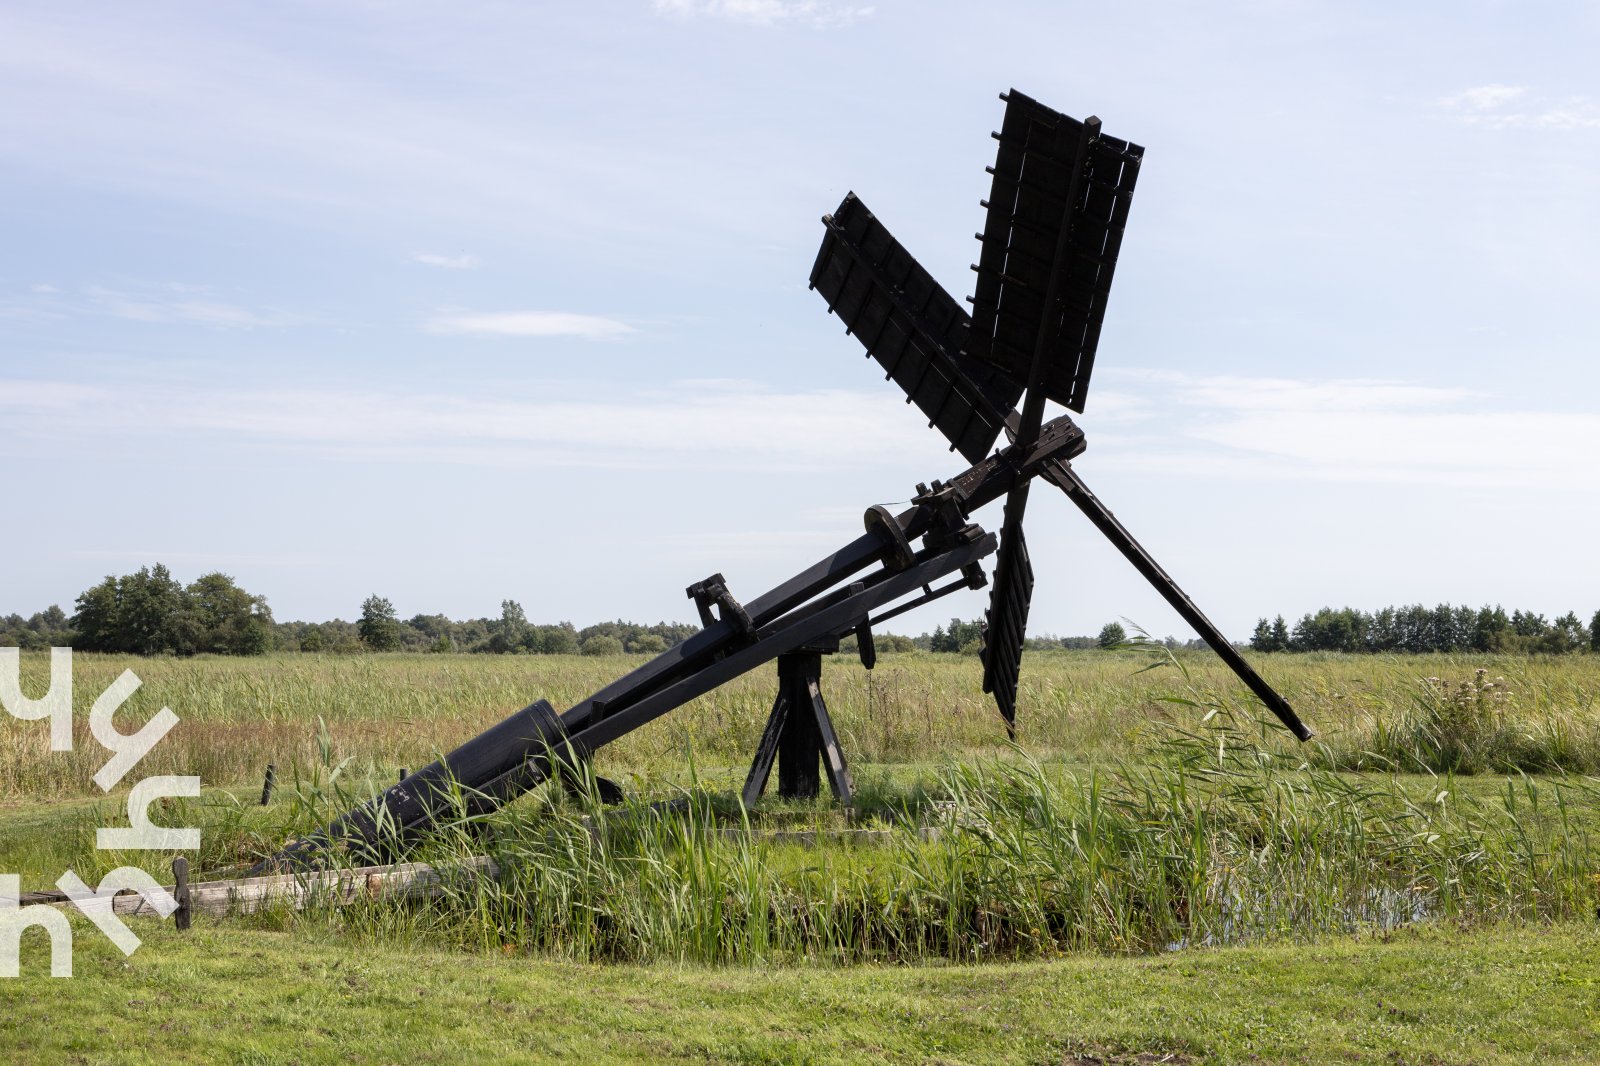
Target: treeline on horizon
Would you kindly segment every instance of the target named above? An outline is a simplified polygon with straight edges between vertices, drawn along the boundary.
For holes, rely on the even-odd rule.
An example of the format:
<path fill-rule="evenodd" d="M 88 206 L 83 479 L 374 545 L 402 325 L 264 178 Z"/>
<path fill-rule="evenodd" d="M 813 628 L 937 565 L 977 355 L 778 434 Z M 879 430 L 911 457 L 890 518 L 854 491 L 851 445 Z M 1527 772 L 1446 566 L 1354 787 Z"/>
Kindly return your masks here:
<path fill-rule="evenodd" d="M 420 614 L 401 620 L 388 598 L 368 596 L 356 621 L 275 622 L 265 597 L 243 590 L 230 576 L 213 571 L 184 586 L 160 563 L 120 576 L 110 576 L 77 596 L 72 616 L 56 605 L 25 618 L 16 613 L 0 617 L 0 646 L 39 649 L 63 645 L 86 651 L 147 655 L 260 655 L 270 651 L 347 653 L 397 651 L 508 654 L 659 654 L 699 631 L 695 623 L 662 622 L 650 625 L 619 620 L 578 628 L 570 622 L 532 623 L 518 601 L 502 600 L 500 616 L 455 621 L 441 614 Z M 949 625 L 915 637 L 875 632 L 878 652 L 976 652 L 981 635 L 981 623 L 952 618 Z M 1112 622 L 1098 637 L 1031 637 L 1026 644 L 1030 649 L 1111 646 L 1124 639 L 1121 627 Z M 853 634 L 841 642 L 842 652 L 857 650 Z"/>
<path fill-rule="evenodd" d="M 160 563 L 127 575 L 109 576 L 77 597 L 72 616 L 55 605 L 26 619 L 15 613 L 0 618 L 0 645 L 27 648 L 69 646 L 77 650 L 148 655 L 173 654 L 261 655 L 271 651 L 331 652 L 408 651 L 549 654 L 657 654 L 698 631 L 698 625 L 664 622 L 649 626 L 617 620 L 579 629 L 570 623 L 532 624 L 516 601 L 503 601 L 500 617 L 455 621 L 441 614 L 420 614 L 401 620 L 389 600 L 376 595 L 366 598 L 357 621 L 275 622 L 265 597 L 244 590 L 228 575 L 211 572 L 184 586 Z"/>
<path fill-rule="evenodd" d="M 1272 620 L 1260 618 L 1249 643 L 1252 649 L 1265 652 L 1292 651 L 1331 651 L 1351 653 L 1514 653 L 1559 655 L 1585 651 L 1600 653 L 1600 610 L 1586 626 L 1574 611 L 1550 621 L 1539 613 L 1514 610 L 1509 614 L 1499 605 L 1474 607 L 1440 604 L 1432 608 L 1415 604 L 1386 607 L 1371 613 L 1349 607 L 1335 609 L 1326 607 L 1303 617 L 1290 628 L 1281 614 Z"/>
<path fill-rule="evenodd" d="M 41 648 L 66 645 L 80 650 L 148 655 L 260 655 L 271 651 L 347 653 L 368 651 L 459 652 L 498 654 L 659 654 L 700 630 L 694 623 L 664 622 L 649 625 L 619 620 L 578 628 L 570 622 L 533 623 L 516 600 L 502 600 L 500 616 L 455 621 L 441 614 L 419 614 L 401 620 L 388 598 L 368 596 L 356 621 L 275 622 L 265 597 L 243 590 L 230 576 L 213 571 L 184 586 L 160 563 L 120 576 L 110 576 L 77 596 L 73 615 L 54 605 L 27 618 L 15 613 L 0 617 L 0 647 Z M 1465 652 L 1555 654 L 1600 650 L 1600 610 L 1586 627 L 1573 611 L 1550 622 L 1539 614 L 1487 606 L 1477 609 L 1442 604 L 1432 609 L 1419 605 L 1386 608 L 1370 613 L 1351 608 L 1324 608 L 1289 626 L 1282 617 L 1260 620 L 1249 643 L 1257 651 L 1328 651 L 1378 653 Z M 875 632 L 875 646 L 880 653 L 920 651 L 975 654 L 981 645 L 982 623 L 954 618 L 946 625 L 915 637 Z M 1035 636 L 1025 641 L 1028 650 L 1119 647 L 1127 639 L 1123 627 L 1113 621 L 1095 637 Z M 1161 641 L 1169 648 L 1203 647 L 1201 641 Z M 855 651 L 855 637 L 842 640 L 841 651 Z"/>

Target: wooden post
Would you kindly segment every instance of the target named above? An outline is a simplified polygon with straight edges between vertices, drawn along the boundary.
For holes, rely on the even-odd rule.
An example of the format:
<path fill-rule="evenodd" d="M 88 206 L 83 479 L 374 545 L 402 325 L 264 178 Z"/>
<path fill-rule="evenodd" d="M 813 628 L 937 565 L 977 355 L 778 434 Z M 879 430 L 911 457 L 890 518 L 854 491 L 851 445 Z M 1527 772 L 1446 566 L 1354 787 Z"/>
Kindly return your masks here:
<path fill-rule="evenodd" d="M 187 858 L 181 855 L 174 858 L 172 865 L 174 880 L 174 895 L 178 904 L 173 914 L 176 929 L 181 931 L 190 929 L 192 917 L 190 889 L 188 881 L 189 863 Z"/>
<path fill-rule="evenodd" d="M 407 767 L 399 767 L 398 779 L 401 783 L 407 778 L 409 771 Z"/>
<path fill-rule="evenodd" d="M 808 682 L 820 674 L 820 653 L 801 650 L 778 656 L 779 685 L 785 690 L 788 708 L 779 737 L 777 766 L 780 797 L 787 799 L 809 799 L 818 795 L 820 782 L 819 764 L 822 752 L 823 738 L 812 712 L 813 701 Z"/>
<path fill-rule="evenodd" d="M 818 795 L 820 782 L 819 762 L 826 766 L 830 787 L 836 799 L 848 808 L 852 804 L 853 788 L 844 756 L 820 690 L 821 653 L 817 645 L 778 655 L 779 692 L 741 794 L 746 807 L 754 807 L 767 785 L 774 760 L 777 764 L 781 798 L 810 798 Z"/>
<path fill-rule="evenodd" d="M 265 806 L 269 804 L 275 787 L 275 765 L 269 763 L 266 768 L 262 792 L 260 801 L 260 805 Z"/>

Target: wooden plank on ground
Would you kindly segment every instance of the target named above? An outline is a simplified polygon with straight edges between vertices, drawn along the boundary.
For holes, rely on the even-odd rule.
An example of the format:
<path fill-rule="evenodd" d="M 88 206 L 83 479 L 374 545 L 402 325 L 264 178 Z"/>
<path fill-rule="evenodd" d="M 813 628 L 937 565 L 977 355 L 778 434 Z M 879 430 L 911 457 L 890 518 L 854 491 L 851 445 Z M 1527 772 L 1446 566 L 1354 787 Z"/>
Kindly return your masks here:
<path fill-rule="evenodd" d="M 249 913 L 284 904 L 298 910 L 312 904 L 344 905 L 362 900 L 439 896 L 447 877 L 499 877 L 499 867 L 488 857 L 476 857 L 440 871 L 422 862 L 331 871 L 314 871 L 205 882 L 188 883 L 191 912 L 218 917 Z M 113 897 L 86 901 L 82 907 L 87 912 L 108 907 L 118 916 L 161 917 L 142 895 L 125 891 Z M 46 904 L 58 907 L 77 906 L 66 900 L 48 900 Z M 175 886 L 166 886 L 167 893 L 175 893 Z"/>

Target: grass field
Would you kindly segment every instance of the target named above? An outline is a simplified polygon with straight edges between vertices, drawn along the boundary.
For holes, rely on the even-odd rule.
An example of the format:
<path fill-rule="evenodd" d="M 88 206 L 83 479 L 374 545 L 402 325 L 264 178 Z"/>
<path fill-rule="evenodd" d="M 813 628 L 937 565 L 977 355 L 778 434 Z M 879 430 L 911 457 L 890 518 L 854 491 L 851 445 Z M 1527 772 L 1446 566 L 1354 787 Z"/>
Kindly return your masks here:
<path fill-rule="evenodd" d="M 122 711 L 133 724 L 169 705 L 184 722 L 142 765 L 146 773 L 195 773 L 214 786 L 258 779 L 267 761 L 282 768 L 317 761 L 319 720 L 336 752 L 386 769 L 421 765 L 537 697 L 563 709 L 640 663 L 632 657 L 414 655 L 332 657 L 293 655 L 256 659 L 132 659 L 84 654 L 76 657 L 79 740 L 72 755 L 48 753 L 37 729 L 0 729 L 0 801 L 90 794 L 89 779 L 104 756 L 87 735 L 86 714 L 96 695 L 126 667 L 144 682 Z M 1486 658 L 1437 656 L 1387 657 L 1311 654 L 1257 656 L 1260 669 L 1320 735 L 1306 755 L 1327 764 L 1351 768 L 1421 770 L 1404 755 L 1431 727 L 1479 742 L 1468 769 L 1600 771 L 1600 656 Z M 1190 677 L 1171 667 L 1136 672 L 1161 658 L 1142 652 L 1029 652 L 1019 698 L 1019 743 L 1039 757 L 1089 763 L 1137 756 L 1165 724 L 1196 719 L 1176 699 L 1197 691 L 1226 704 L 1249 695 L 1210 653 L 1183 653 L 1176 660 Z M 829 707 L 852 758 L 863 763 L 925 762 L 931 757 L 1003 752 L 1005 738 L 973 657 L 912 653 L 885 656 L 871 673 L 844 654 L 827 661 L 823 683 Z M 650 774 L 683 763 L 689 750 L 705 765 L 747 762 L 769 709 L 775 683 L 770 668 L 745 676 L 605 749 L 604 772 Z M 24 656 L 25 691 L 42 694 L 48 663 L 44 655 Z M 1275 741 L 1286 752 L 1296 747 L 1286 735 Z"/>
<path fill-rule="evenodd" d="M 1005 965 L 807 969 L 605 966 L 347 944 L 312 933 L 241 932 L 204 924 L 184 935 L 141 925 L 146 946 L 126 960 L 102 939 L 83 938 L 75 980 L 0 982 L 0 1059 L 20 1063 L 170 1064 L 473 1063 L 1009 1064 L 1298 1063 L 1467 1064 L 1591 1063 L 1600 1060 L 1596 960 L 1600 937 L 1593 923 L 1463 929 L 1437 925 L 1380 936 L 1185 952 L 1142 958 L 1082 957 Z"/>
<path fill-rule="evenodd" d="M 749 825 L 732 798 L 771 701 L 770 670 L 741 680 L 603 751 L 596 768 L 625 785 L 634 801 L 608 817 L 584 802 L 539 794 L 486 821 L 458 824 L 425 844 L 420 855 L 442 865 L 487 849 L 516 873 L 500 883 L 465 886 L 428 906 L 393 904 L 204 924 L 186 939 L 146 922 L 147 947 L 125 964 L 92 928 L 80 931 L 80 981 L 0 983 L 0 995 L 23 1006 L 0 1022 L 0 1056 L 26 1061 L 351 1061 L 399 1061 L 401 1042 L 461 1033 L 482 1061 L 550 1061 L 572 1052 L 607 1061 L 1237 1061 L 1383 1057 L 1415 1063 L 1599 1059 L 1600 967 L 1593 962 L 1600 841 L 1600 658 L 1512 659 L 1267 656 L 1258 665 L 1320 735 L 1310 746 L 1258 725 L 1243 691 L 1210 656 L 1062 651 L 1028 656 L 1017 747 L 1007 745 L 970 656 L 887 655 L 871 675 L 842 655 L 826 667 L 823 685 L 861 787 L 853 829 L 876 828 L 879 844 L 775 842 L 767 828 L 844 829 L 845 818 L 825 804 L 767 804 Z M 168 802 L 161 821 L 202 826 L 201 872 L 247 861 L 540 695 L 564 707 L 639 662 L 628 658 L 402 656 L 133 660 L 78 656 L 75 699 L 80 726 L 95 695 L 125 667 L 144 679 L 121 728 L 167 704 L 183 721 L 135 773 L 200 773 L 203 798 Z M 95 852 L 95 826 L 122 824 L 122 791 L 103 797 L 89 780 L 104 756 L 82 728 L 74 753 L 47 753 L 42 722 L 0 728 L 0 870 L 42 889 L 70 865 L 89 880 L 124 862 L 163 872 L 170 855 Z M 149 1052 L 116 1047 L 99 1027 L 58 1021 L 92 1009 L 125 1018 L 137 1002 L 167 1027 Z M 220 1001 L 253 1016 L 249 1029 L 220 1038 L 197 1021 Z M 264 764 L 276 762 L 282 787 L 273 806 L 255 805 Z M 25 657 L 25 691 L 43 689 L 44 657 Z M 664 819 L 645 799 L 687 799 L 687 812 Z M 410 1019 L 392 1032 L 380 1020 L 390 1005 Z"/>

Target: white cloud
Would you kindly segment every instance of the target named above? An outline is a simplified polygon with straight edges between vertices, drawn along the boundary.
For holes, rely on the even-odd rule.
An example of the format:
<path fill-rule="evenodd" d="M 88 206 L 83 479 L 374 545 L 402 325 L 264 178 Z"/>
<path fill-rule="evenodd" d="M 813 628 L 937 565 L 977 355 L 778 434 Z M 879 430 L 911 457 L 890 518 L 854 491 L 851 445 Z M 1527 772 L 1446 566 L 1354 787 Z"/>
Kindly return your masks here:
<path fill-rule="evenodd" d="M 1115 435 L 1095 435 L 1093 414 L 1085 418 L 1096 464 L 1267 479 L 1551 489 L 1600 490 L 1600 471 L 1573 458 L 1600 453 L 1600 413 L 1491 410 L 1484 406 L 1485 397 L 1470 390 L 1387 380 L 1330 380 L 1204 376 L 1122 369 L 1107 376 L 1141 381 L 1146 418 L 1115 417 Z"/>
<path fill-rule="evenodd" d="M 409 262 L 448 269 L 459 270 L 474 269 L 480 265 L 479 259 L 475 256 L 470 254 L 446 255 L 424 252 L 418 252 L 411 255 Z"/>
<path fill-rule="evenodd" d="M 653 0 L 653 7 L 658 13 L 680 18 L 708 17 L 755 25 L 805 24 L 817 28 L 830 28 L 848 25 L 873 13 L 872 6 L 852 6 L 820 0 Z"/>
<path fill-rule="evenodd" d="M 1523 129 L 1568 130 L 1600 127 L 1600 105 L 1587 96 L 1574 96 L 1559 100 L 1534 98 L 1529 101 L 1527 88 L 1496 83 L 1468 89 L 1438 101 L 1442 108 L 1455 114 L 1460 121 L 1493 129 Z M 1508 105 L 1524 102 L 1531 106 L 1513 109 Z"/>
<path fill-rule="evenodd" d="M 1574 97 L 1564 103 L 1551 107 L 1540 113 L 1529 116 L 1507 116 L 1507 125 L 1525 125 L 1535 128 L 1565 130 L 1584 128 L 1600 128 L 1600 107 L 1587 97 Z"/>
<path fill-rule="evenodd" d="M 47 295 L 59 293 L 61 290 L 55 286 L 45 283 L 40 283 L 30 286 L 30 291 L 34 293 Z"/>
<path fill-rule="evenodd" d="M 1492 83 L 1487 85 L 1467 89 L 1441 101 L 1443 106 L 1476 111 L 1491 110 L 1520 97 L 1526 93 L 1526 87 Z"/>
<path fill-rule="evenodd" d="M 15 379 L 0 382 L 0 410 L 8 409 L 18 412 L 31 412 L 35 414 L 79 410 L 104 400 L 105 390 L 96 387 L 70 382 Z"/>
<path fill-rule="evenodd" d="M 342 390 L 245 391 L 150 385 L 113 388 L 67 382 L 0 380 L 0 410 L 13 437 L 124 446 L 140 436 L 175 434 L 369 460 L 458 463 L 476 466 L 739 470 L 833 470 L 864 454 L 887 465 L 926 464 L 938 441 L 915 419 L 899 418 L 880 392 L 833 390 L 782 392 L 739 381 L 689 382 L 601 398 L 517 398 Z M 1102 434 L 1093 413 L 1085 417 L 1094 468 L 1159 469 L 1272 481 L 1436 485 L 1600 492 L 1600 468 L 1585 459 L 1600 452 L 1600 413 L 1491 409 L 1483 398 L 1465 390 L 1402 382 L 1229 377 L 1124 371 L 1112 376 L 1138 381 L 1142 410 L 1126 405 Z"/>
<path fill-rule="evenodd" d="M 578 337 L 588 339 L 613 339 L 636 331 L 633 327 L 614 319 L 577 313 L 542 311 L 515 311 L 511 312 L 449 312 L 436 315 L 425 323 L 424 328 L 431 333 L 521 337 Z"/>
<path fill-rule="evenodd" d="M 1444 406 L 1474 397 L 1474 392 L 1462 388 L 1431 386 L 1386 379 L 1338 379 L 1318 380 L 1217 375 L 1191 375 L 1180 372 L 1114 368 L 1107 376 L 1148 382 L 1167 389 L 1174 401 L 1214 409 L 1251 409 L 1360 412 L 1375 409 L 1409 409 Z"/>
<path fill-rule="evenodd" d="M 729 234 L 744 240 L 770 239 L 770 226 L 728 203 L 743 188 L 760 188 L 763 198 L 792 179 L 791 168 L 765 151 L 744 152 L 722 163 L 723 196 L 705 198 L 703 162 L 725 142 L 721 131 L 703 131 L 669 100 L 639 134 L 605 137 L 606 113 L 555 105 L 586 49 L 621 46 L 587 8 L 558 17 L 541 4 L 419 10 L 418 30 L 372 66 L 295 49 L 293 34 L 243 32 L 227 19 L 199 18 L 179 8 L 87 18 L 64 9 L 0 7 L 0 99 L 50 100 L 50 107 L 0 107 L 0 162 L 61 180 L 79 196 L 110 189 L 115 195 L 177 203 L 187 218 L 216 209 L 331 233 L 414 227 L 430 232 L 511 235 L 547 245 L 570 239 L 662 248 L 678 261 L 686 235 Z M 591 24 L 598 30 L 596 43 L 581 32 L 557 62 L 529 64 L 526 40 L 547 38 L 558 26 Z M 421 71 L 460 80 L 460 92 L 415 95 Z M 630 94 L 659 80 L 646 62 L 612 86 Z M 330 32 L 336 35 L 370 17 L 376 33 L 386 17 L 377 3 Z M 781 146 L 793 141 L 774 132 L 755 134 Z"/>
<path fill-rule="evenodd" d="M 218 328 L 236 329 L 287 325 L 291 320 L 287 316 L 266 314 L 218 301 L 191 298 L 208 290 L 204 287 L 174 283 L 159 287 L 174 294 L 136 294 L 100 287 L 91 287 L 87 292 L 94 305 L 104 312 L 127 320 L 154 323 L 190 323 Z"/>
<path fill-rule="evenodd" d="M 492 399 L 431 394 L 303 390 L 245 392 L 146 385 L 112 388 L 43 381 L 0 381 L 0 410 L 7 411 L 7 428 L 17 435 L 72 441 L 117 440 L 125 445 L 137 436 L 219 433 L 237 441 L 295 447 L 368 459 L 447 462 L 486 466 L 548 466 L 671 469 L 691 462 L 698 469 L 829 469 L 852 464 L 865 453 L 890 463 L 928 453 L 926 428 L 885 408 L 882 395 L 832 390 L 780 394 L 755 387 L 709 390 L 685 385 L 597 400 Z"/>

